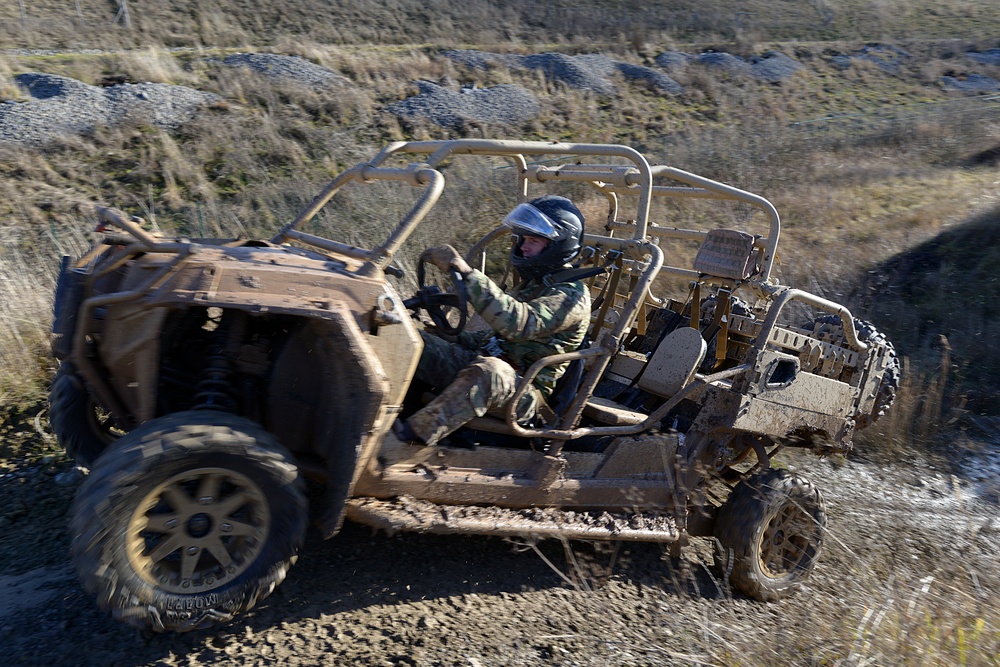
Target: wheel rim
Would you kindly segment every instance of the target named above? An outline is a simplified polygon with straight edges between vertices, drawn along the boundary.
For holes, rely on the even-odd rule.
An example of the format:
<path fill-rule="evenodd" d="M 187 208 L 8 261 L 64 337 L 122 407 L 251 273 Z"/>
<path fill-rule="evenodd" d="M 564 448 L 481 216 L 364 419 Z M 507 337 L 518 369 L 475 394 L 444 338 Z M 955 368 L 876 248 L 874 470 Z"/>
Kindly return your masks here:
<path fill-rule="evenodd" d="M 151 584 L 172 593 L 195 593 L 215 589 L 236 578 L 251 566 L 266 542 L 271 526 L 270 508 L 260 487 L 244 474 L 221 468 L 200 468 L 175 475 L 156 487 L 141 500 L 129 521 L 126 548 L 130 564 L 141 577 Z"/>
<path fill-rule="evenodd" d="M 813 551 L 815 523 L 809 514 L 796 505 L 787 503 L 773 515 L 761 535 L 757 550 L 760 565 L 763 572 L 774 579 L 787 576 L 802 564 L 807 563 Z"/>

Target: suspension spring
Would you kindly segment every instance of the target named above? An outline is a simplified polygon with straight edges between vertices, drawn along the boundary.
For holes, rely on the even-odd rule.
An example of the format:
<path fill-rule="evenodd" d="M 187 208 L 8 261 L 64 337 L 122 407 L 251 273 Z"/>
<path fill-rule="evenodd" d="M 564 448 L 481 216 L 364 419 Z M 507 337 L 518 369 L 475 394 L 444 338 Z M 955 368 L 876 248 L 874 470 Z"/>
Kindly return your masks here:
<path fill-rule="evenodd" d="M 247 327 L 247 314 L 241 311 L 227 311 L 216 320 L 218 324 L 215 330 L 213 353 L 206 359 L 204 375 L 198 384 L 194 398 L 195 404 L 193 409 L 217 410 L 231 412 L 237 412 L 237 403 L 232 391 L 232 360 L 236 357 Z"/>
<path fill-rule="evenodd" d="M 195 404 L 193 409 L 200 410 L 204 409 L 234 412 L 236 408 L 236 402 L 230 392 L 231 366 L 229 359 L 223 350 L 220 350 L 207 359 L 205 373 L 198 385 L 194 399 Z"/>

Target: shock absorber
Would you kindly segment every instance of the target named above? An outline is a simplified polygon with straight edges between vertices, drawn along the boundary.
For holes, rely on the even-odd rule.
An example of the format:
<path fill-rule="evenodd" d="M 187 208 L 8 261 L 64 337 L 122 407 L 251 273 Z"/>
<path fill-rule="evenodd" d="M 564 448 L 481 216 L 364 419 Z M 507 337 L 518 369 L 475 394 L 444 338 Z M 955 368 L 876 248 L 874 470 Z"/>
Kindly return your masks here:
<path fill-rule="evenodd" d="M 237 310 L 227 310 L 221 315 L 219 324 L 214 333 L 212 352 L 206 360 L 204 373 L 196 388 L 193 410 L 217 410 L 236 413 L 237 403 L 233 394 L 231 380 L 233 363 L 246 332 L 248 317 L 245 312 Z"/>

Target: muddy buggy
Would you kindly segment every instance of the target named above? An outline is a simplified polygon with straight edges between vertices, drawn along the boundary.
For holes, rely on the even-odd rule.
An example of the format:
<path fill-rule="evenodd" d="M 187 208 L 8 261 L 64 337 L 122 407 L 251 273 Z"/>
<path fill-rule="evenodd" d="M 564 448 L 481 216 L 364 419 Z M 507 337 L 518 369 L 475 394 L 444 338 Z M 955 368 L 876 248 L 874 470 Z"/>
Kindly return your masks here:
<path fill-rule="evenodd" d="M 537 539 L 654 541 L 679 545 L 692 536 L 713 538 L 717 568 L 740 592 L 763 601 L 781 599 L 807 579 L 823 545 L 826 517 L 821 493 L 812 483 L 771 463 L 785 446 L 849 450 L 853 433 L 886 412 L 900 378 L 897 357 L 884 336 L 839 303 L 778 283 L 775 270 L 780 224 L 776 208 L 760 196 L 669 166 L 651 166 L 640 153 L 626 146 L 483 140 L 397 142 L 334 178 L 299 215 L 268 240 L 167 237 L 147 231 L 140 219 L 103 207 L 100 241 L 79 260 L 65 260 L 57 290 L 53 348 L 61 364 L 51 390 L 51 425 L 70 455 L 92 470 L 77 492 L 71 519 L 72 557 L 87 590 L 119 620 L 156 631 L 186 631 L 228 621 L 272 592 L 297 558 L 310 514 L 326 538 L 336 535 L 345 519 L 389 530 L 480 534 Z M 421 321 L 456 328 L 467 323 L 460 285 L 424 285 L 404 297 L 398 258 L 420 252 L 403 247 L 446 190 L 445 174 L 475 155 L 510 183 L 510 203 L 562 189 L 588 210 L 588 231 L 578 263 L 594 302 L 587 347 L 541 359 L 524 372 L 512 407 L 546 365 L 571 363 L 542 417 L 520 424 L 513 415 L 477 418 L 436 447 L 402 443 L 390 427 L 428 399 L 411 380 L 421 351 Z M 379 245 L 371 248 L 305 231 L 342 188 L 388 182 L 410 194 L 412 204 Z M 503 273 L 510 230 L 486 227 L 466 256 L 473 267 Z M 722 214 L 683 216 L 694 205 L 720 205 Z M 702 229 L 669 226 L 669 218 L 698 222 Z M 316 481 L 309 510 L 305 479 Z M 761 230 L 740 230 L 754 220 Z"/>

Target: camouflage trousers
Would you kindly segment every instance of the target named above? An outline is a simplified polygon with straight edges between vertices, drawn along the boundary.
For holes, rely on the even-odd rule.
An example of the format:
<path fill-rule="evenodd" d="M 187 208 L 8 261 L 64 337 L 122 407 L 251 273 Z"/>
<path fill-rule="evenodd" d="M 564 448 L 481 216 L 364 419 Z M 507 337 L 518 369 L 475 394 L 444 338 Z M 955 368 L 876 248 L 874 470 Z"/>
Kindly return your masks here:
<path fill-rule="evenodd" d="M 407 422 L 415 435 L 428 444 L 434 444 L 472 419 L 488 414 L 503 418 L 506 404 L 513 396 L 521 378 L 513 367 L 501 359 L 482 355 L 461 345 L 449 342 L 421 330 L 424 346 L 415 375 L 418 380 L 439 388 L 445 387 L 436 398 L 410 417 Z M 521 400 L 516 411 L 519 421 L 532 417 L 544 402 L 541 392 L 533 386 Z"/>

